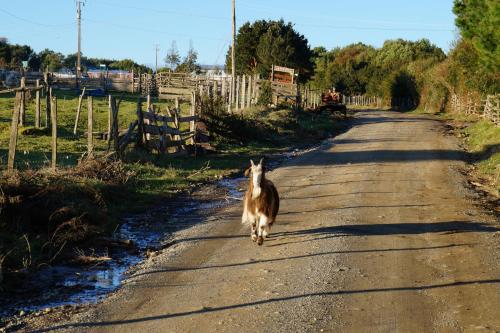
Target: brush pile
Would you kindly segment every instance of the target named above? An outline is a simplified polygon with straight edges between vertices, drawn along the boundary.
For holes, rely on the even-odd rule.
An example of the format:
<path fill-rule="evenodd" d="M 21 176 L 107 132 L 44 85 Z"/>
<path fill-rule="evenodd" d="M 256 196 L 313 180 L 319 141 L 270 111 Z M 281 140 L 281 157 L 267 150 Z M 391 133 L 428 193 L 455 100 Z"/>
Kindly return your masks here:
<path fill-rule="evenodd" d="M 81 161 L 77 167 L 54 173 L 45 170 L 35 171 L 29 170 L 7 174 L 0 178 L 0 272 L 5 284 L 7 276 L 37 268 L 42 265 L 49 264 L 64 256 L 65 252 L 73 253 L 73 247 L 103 233 L 115 222 L 108 211 L 107 202 L 109 197 L 133 175 L 118 160 L 106 159 L 90 159 Z"/>

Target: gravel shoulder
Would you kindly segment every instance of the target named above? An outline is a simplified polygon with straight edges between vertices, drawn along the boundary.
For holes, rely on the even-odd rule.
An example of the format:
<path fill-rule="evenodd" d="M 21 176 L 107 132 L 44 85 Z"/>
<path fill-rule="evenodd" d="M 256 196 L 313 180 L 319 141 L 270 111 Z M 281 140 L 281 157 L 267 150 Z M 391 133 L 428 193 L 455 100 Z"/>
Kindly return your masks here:
<path fill-rule="evenodd" d="M 99 304 L 83 307 L 74 312 L 51 314 L 30 322 L 27 331 L 102 332 L 430 332 L 500 332 L 500 233 L 498 217 L 492 216 L 475 203 L 477 197 L 468 187 L 461 171 L 465 168 L 464 155 L 455 138 L 447 135 L 443 123 L 426 117 L 387 112 L 358 112 L 349 131 L 324 143 L 317 149 L 290 161 L 267 175 L 277 186 L 282 199 L 282 206 L 270 239 L 260 248 L 250 241 L 249 231 L 240 224 L 241 203 L 231 205 L 212 214 L 206 222 L 178 232 L 174 244 L 133 269 L 121 289 Z"/>

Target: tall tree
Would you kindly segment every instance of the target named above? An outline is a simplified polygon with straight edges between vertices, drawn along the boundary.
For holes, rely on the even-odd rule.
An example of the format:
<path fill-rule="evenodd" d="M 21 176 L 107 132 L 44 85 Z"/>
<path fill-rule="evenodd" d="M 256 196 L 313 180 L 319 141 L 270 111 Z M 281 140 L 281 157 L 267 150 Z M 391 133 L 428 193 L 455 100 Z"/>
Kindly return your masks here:
<path fill-rule="evenodd" d="M 45 50 L 41 51 L 39 55 L 41 60 L 43 71 L 47 68 L 51 71 L 57 71 L 61 68 L 63 67 L 63 61 L 64 57 L 61 53 L 57 53 L 53 51 L 48 49 L 43 49 Z"/>
<path fill-rule="evenodd" d="M 200 67 L 197 62 L 198 57 L 198 53 L 197 52 L 194 48 L 192 42 L 190 42 L 190 46 L 186 56 L 185 57 L 182 62 L 177 66 L 176 71 L 186 73 L 199 72 L 201 68 Z"/>
<path fill-rule="evenodd" d="M 1 38 L 0 41 L 0 68 L 3 67 L 7 67 L 11 60 L 11 51 L 10 46 L 7 39 L 5 38 Z"/>
<path fill-rule="evenodd" d="M 500 71 L 500 28 L 500 2 L 497 0 L 455 0 L 453 10 L 456 15 L 456 24 L 464 38 L 472 41 L 479 53 L 479 62 L 485 67 L 496 72 Z"/>
<path fill-rule="evenodd" d="M 178 50 L 177 47 L 176 41 L 174 40 L 171 45 L 170 49 L 168 51 L 166 56 L 164 60 L 168 67 L 173 71 L 175 71 L 175 70 L 180 63 L 181 62 L 181 58 Z"/>
<path fill-rule="evenodd" d="M 236 39 L 236 70 L 238 74 L 251 74 L 258 73 L 266 77 L 270 74 L 272 64 L 291 67 L 299 70 L 302 81 L 308 78 L 312 75 L 313 65 L 312 59 L 313 53 L 309 47 L 307 39 L 296 31 L 291 23 L 285 23 L 283 20 L 275 21 L 260 20 L 253 23 L 246 22 L 239 30 Z M 226 57 L 226 68 L 231 67 L 230 49 Z"/>

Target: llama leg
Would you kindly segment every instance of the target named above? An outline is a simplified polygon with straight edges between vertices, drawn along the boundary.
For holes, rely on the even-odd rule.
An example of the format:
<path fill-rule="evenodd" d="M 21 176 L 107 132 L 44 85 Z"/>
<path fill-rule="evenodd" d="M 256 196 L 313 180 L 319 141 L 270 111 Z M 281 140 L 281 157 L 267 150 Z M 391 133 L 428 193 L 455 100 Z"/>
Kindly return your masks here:
<path fill-rule="evenodd" d="M 250 219 L 246 205 L 246 203 L 245 203 L 242 216 L 242 224 L 247 224 L 251 222 Z"/>
<path fill-rule="evenodd" d="M 270 233 L 270 225 L 266 224 L 263 231 L 263 236 L 264 238 L 268 238 Z"/>
<path fill-rule="evenodd" d="M 268 228 L 268 220 L 267 216 L 263 215 L 260 215 L 259 222 L 258 233 L 258 237 L 257 244 L 261 246 L 264 240 L 264 237 L 268 237 L 265 235 L 267 235 L 266 228 Z"/>
<path fill-rule="evenodd" d="M 255 220 L 254 220 L 251 226 L 251 237 L 254 242 L 257 241 L 258 236 L 257 235 L 257 224 Z"/>

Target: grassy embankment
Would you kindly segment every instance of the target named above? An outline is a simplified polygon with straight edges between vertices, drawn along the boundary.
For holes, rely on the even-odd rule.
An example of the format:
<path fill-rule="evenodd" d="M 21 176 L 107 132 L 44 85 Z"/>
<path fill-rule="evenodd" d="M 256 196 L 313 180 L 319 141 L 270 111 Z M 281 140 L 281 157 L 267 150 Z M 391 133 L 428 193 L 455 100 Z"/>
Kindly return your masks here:
<path fill-rule="evenodd" d="M 439 118 L 450 122 L 459 130 L 459 136 L 463 138 L 470 156 L 470 160 L 473 164 L 475 169 L 475 176 L 481 179 L 491 192 L 497 196 L 500 196 L 500 127 L 496 126 L 491 122 L 474 115 L 467 115 L 448 112 L 435 113 Z M 414 113 L 427 113 L 421 109 L 417 109 Z"/>
<path fill-rule="evenodd" d="M 50 135 L 48 131 L 23 128 L 19 130 L 17 165 L 21 171 L 11 176 L 3 176 L 0 183 L 2 189 L 0 219 L 0 286 L 2 278 L 2 266 L 6 277 L 15 272 L 26 272 L 41 265 L 60 259 L 63 253 L 71 253 L 70 249 L 112 232 L 123 215 L 144 210 L 194 185 L 238 172 L 248 163 L 248 159 L 286 150 L 293 146 L 311 144 L 338 130 L 341 125 L 327 114 L 315 115 L 294 112 L 288 109 L 270 110 L 256 108 L 245 112 L 243 116 L 221 117 L 216 121 L 219 131 L 213 138 L 218 153 L 194 157 L 172 157 L 154 154 L 131 148 L 127 153 L 123 161 L 94 161 L 77 164 L 79 159 L 86 150 L 86 101 L 82 111 L 78 135 L 74 136 L 72 132 L 77 101 L 77 96 L 69 92 L 58 91 L 59 172 L 51 174 L 47 169 L 50 152 Z M 0 152 L 2 168 L 5 168 L 11 117 L 14 101 L 12 97 L 1 96 L 0 101 L 0 143 L 3 148 Z M 136 119 L 136 96 L 125 96 L 119 111 L 120 129 L 126 128 L 130 122 Z M 107 129 L 107 98 L 94 98 L 94 131 L 103 132 Z M 28 102 L 27 124 L 33 124 L 34 102 Z M 95 138 L 96 151 L 104 152 L 107 146 L 105 141 Z M 168 103 L 154 101 L 163 109 Z M 188 104 L 182 107 L 187 111 Z"/>

